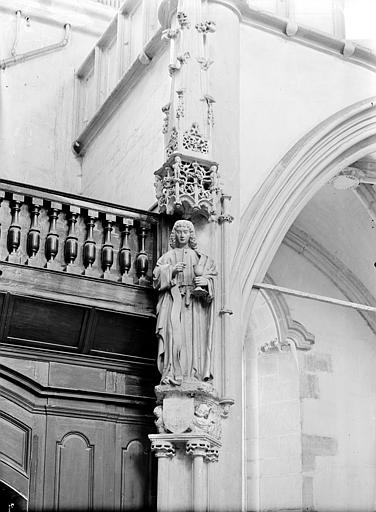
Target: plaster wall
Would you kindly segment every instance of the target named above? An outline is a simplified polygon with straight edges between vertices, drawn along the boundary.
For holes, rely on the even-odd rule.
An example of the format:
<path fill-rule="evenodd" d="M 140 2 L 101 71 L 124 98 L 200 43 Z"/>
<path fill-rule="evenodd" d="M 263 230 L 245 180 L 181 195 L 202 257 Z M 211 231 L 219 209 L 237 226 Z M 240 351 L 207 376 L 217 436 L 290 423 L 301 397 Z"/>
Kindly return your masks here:
<path fill-rule="evenodd" d="M 320 511 L 354 511 L 373 510 L 375 499 L 376 452 L 375 429 L 376 380 L 374 374 L 376 355 L 374 335 L 356 311 L 347 308 L 286 296 L 291 315 L 315 335 L 315 343 L 308 353 L 299 352 L 298 367 L 291 353 L 272 353 L 258 356 L 257 402 L 258 414 L 257 436 L 248 430 L 249 439 L 258 438 L 257 452 L 252 451 L 253 444 L 249 444 L 249 460 L 254 459 L 254 466 L 250 465 L 249 480 L 259 479 L 260 507 L 272 510 L 308 508 Z M 282 244 L 274 259 L 269 272 L 276 284 L 345 300 L 335 285 L 301 255 Z M 259 347 L 264 338 L 259 336 L 254 342 Z M 301 436 L 300 443 L 293 442 L 294 436 Z M 274 334 L 269 328 L 268 337 Z"/>
<path fill-rule="evenodd" d="M 30 2 L 19 0 L 11 4 L 5 0 L 0 7 L 0 60 L 10 57 L 16 29 L 16 18 L 15 11 L 18 7 L 22 12 L 16 53 L 19 54 L 61 41 L 64 36 L 64 23 L 71 23 L 71 39 L 67 46 L 58 50 L 0 70 L 0 152 L 2 156 L 1 177 L 8 179 L 69 192 L 80 193 L 80 180 L 81 170 L 80 161 L 75 158 L 71 150 L 75 117 L 74 106 L 74 71 L 81 63 L 111 19 L 105 7 L 82 0 L 73 3 L 67 0 L 51 5 L 46 9 L 46 3 L 41 0 Z"/>
<path fill-rule="evenodd" d="M 154 177 L 153 173 L 163 162 L 164 153 L 162 129 L 163 115 L 160 108 L 168 102 L 170 91 L 170 86 L 168 74 L 168 53 L 166 52 L 154 60 L 145 69 L 145 73 L 135 87 L 131 89 L 125 100 L 120 104 L 117 112 L 110 120 L 89 147 L 82 160 L 82 191 L 84 195 L 126 205 L 132 207 L 147 209 L 155 202 Z"/>
<path fill-rule="evenodd" d="M 273 168 L 296 142 L 319 123 L 340 110 L 358 101 L 372 96 L 376 88 L 376 75 L 371 71 L 340 58 L 306 47 L 291 40 L 262 31 L 243 24 L 241 28 L 240 51 L 240 186 L 241 193 L 240 202 L 241 212 L 245 209 L 251 198 Z"/>

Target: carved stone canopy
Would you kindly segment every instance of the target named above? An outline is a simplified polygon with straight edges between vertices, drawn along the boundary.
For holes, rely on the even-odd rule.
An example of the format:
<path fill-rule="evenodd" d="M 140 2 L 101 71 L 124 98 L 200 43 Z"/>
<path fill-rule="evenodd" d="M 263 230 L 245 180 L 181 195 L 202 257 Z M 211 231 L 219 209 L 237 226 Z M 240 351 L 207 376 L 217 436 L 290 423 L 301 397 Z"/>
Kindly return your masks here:
<path fill-rule="evenodd" d="M 190 218 L 195 215 L 200 214 L 208 218 L 216 216 L 219 210 L 220 194 L 220 188 L 218 168 L 217 164 L 213 162 L 185 156 L 174 152 L 167 161 L 160 169 L 155 172 L 156 182 L 155 180 L 156 195 L 160 212 L 170 214 L 179 213 L 186 218 Z"/>

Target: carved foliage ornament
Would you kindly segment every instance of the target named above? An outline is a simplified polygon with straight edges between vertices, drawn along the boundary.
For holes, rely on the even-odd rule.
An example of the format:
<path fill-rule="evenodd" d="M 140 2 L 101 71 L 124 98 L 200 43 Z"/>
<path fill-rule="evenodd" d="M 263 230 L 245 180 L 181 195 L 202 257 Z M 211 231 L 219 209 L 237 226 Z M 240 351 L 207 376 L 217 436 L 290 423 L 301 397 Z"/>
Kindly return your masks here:
<path fill-rule="evenodd" d="M 213 21 L 207 20 L 209 21 L 206 21 L 196 24 L 195 27 L 198 32 L 204 34 L 210 33 L 214 33 L 216 30 L 216 23 Z"/>
<path fill-rule="evenodd" d="M 162 34 L 161 39 L 164 40 L 176 39 L 180 32 L 180 30 L 179 28 L 175 29 L 168 28 L 168 29 L 163 30 Z"/>
<path fill-rule="evenodd" d="M 200 132 L 198 123 L 194 122 L 189 130 L 186 130 L 183 135 L 183 149 L 191 151 L 206 154 L 209 152 L 209 148 L 208 141 Z"/>
<path fill-rule="evenodd" d="M 182 11 L 178 11 L 180 12 L 177 12 L 177 20 L 179 24 L 181 29 L 189 29 L 190 27 L 190 22 L 189 22 L 187 14 Z"/>
<path fill-rule="evenodd" d="M 178 119 L 184 117 L 184 112 L 185 114 L 184 107 L 184 91 L 181 89 L 176 91 L 178 97 L 178 101 L 176 111 L 176 116 Z"/>
<path fill-rule="evenodd" d="M 166 148 L 166 156 L 169 157 L 174 152 L 178 149 L 178 132 L 177 130 L 174 126 L 171 131 L 171 133 L 169 141 Z"/>
<path fill-rule="evenodd" d="M 196 59 L 198 60 L 197 61 L 200 65 L 201 70 L 204 71 L 208 71 L 209 68 L 214 62 L 215 61 L 209 58 L 201 57 Z"/>

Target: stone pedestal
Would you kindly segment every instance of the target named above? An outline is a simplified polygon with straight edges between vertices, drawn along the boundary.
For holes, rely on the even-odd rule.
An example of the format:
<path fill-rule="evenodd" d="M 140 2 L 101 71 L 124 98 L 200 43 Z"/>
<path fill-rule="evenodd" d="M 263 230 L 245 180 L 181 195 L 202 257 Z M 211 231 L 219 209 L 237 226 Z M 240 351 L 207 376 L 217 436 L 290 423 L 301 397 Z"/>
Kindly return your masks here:
<path fill-rule="evenodd" d="M 223 418 L 227 417 L 229 408 L 234 401 L 230 399 L 220 399 L 215 389 L 209 383 L 197 381 L 184 381 L 180 386 L 166 385 L 162 384 L 156 387 L 157 405 L 154 411 L 156 418 L 155 423 L 159 433 L 149 435 L 152 445 L 152 450 L 158 459 L 158 512 L 186 510 L 203 511 L 208 510 L 208 473 L 210 463 L 218 461 L 221 444 L 221 423 Z"/>
<path fill-rule="evenodd" d="M 219 449 L 221 445 L 217 439 L 207 434 L 186 433 L 184 434 L 152 434 L 148 436 L 151 441 L 151 448 L 158 460 L 158 501 L 157 508 L 158 512 L 174 511 L 183 511 L 205 512 L 208 507 L 208 465 L 218 460 Z"/>

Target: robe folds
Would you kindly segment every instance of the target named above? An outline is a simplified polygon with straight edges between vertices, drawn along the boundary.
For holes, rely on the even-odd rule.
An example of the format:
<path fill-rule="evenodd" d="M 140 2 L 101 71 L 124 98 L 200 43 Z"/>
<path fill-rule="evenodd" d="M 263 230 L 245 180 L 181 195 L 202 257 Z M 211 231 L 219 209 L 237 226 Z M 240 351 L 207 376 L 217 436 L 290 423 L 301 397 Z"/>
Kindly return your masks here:
<path fill-rule="evenodd" d="M 213 331 L 214 315 L 214 299 L 215 283 L 217 272 L 212 259 L 188 247 L 173 249 L 162 255 L 154 269 L 153 282 L 154 288 L 159 290 L 159 298 L 157 306 L 157 320 L 156 333 L 159 341 L 158 352 L 158 368 L 162 376 L 161 382 L 179 384 L 184 379 L 210 380 L 212 376 L 211 366 L 212 362 Z M 193 280 L 195 276 L 194 267 L 197 263 L 202 268 L 202 276 L 208 280 L 206 296 L 197 297 L 192 293 L 195 287 Z M 178 273 L 172 278 L 173 267 L 180 262 L 185 263 L 184 271 Z"/>

